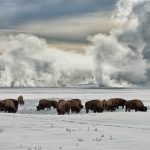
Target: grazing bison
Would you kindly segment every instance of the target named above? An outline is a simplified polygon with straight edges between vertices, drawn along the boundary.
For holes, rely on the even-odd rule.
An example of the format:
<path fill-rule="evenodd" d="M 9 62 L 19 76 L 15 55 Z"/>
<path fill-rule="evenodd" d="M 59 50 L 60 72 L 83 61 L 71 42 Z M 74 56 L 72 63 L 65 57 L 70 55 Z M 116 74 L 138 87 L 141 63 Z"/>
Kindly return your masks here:
<path fill-rule="evenodd" d="M 135 100 L 130 100 L 126 102 L 125 106 L 125 110 L 126 112 L 129 111 L 129 113 L 131 109 L 132 111 L 132 109 L 136 111 L 134 112 L 139 111 L 147 111 L 147 107 L 145 107 L 142 101 L 137 99 L 133 99 Z"/>
<path fill-rule="evenodd" d="M 38 106 L 37 107 L 37 111 L 44 110 L 46 108 L 52 109 L 50 108 L 52 107 L 57 108 L 57 101 L 51 100 L 42 99 L 41 101 L 40 99 Z"/>
<path fill-rule="evenodd" d="M 99 100 L 89 100 L 91 101 L 87 101 L 85 104 L 86 113 L 90 112 L 88 111 L 91 110 L 94 112 L 103 112 L 104 109 L 101 101 Z"/>
<path fill-rule="evenodd" d="M 20 105 L 24 105 L 23 95 L 22 97 L 21 94 L 18 98 L 18 102 Z"/>
<path fill-rule="evenodd" d="M 68 113 L 69 114 L 71 107 L 70 103 L 66 101 L 62 100 L 61 99 L 58 103 L 58 105 L 57 109 L 58 115 L 65 115 L 63 114 Z"/>
<path fill-rule="evenodd" d="M 81 109 L 78 102 L 77 101 L 72 99 L 73 100 L 69 100 L 66 102 L 69 102 L 71 106 L 71 112 L 75 112 L 78 113 L 82 110 Z"/>
<path fill-rule="evenodd" d="M 1 100 L 0 103 L 0 110 L 5 112 L 12 113 L 16 113 L 18 109 L 18 107 L 16 110 L 17 104 L 18 101 L 16 99 L 16 101 L 12 99 L 7 99 L 5 100 Z"/>
<path fill-rule="evenodd" d="M 70 99 L 77 102 L 78 102 L 80 108 L 83 109 L 83 106 L 80 99 Z"/>
<path fill-rule="evenodd" d="M 106 106 L 107 106 L 106 110 L 109 111 L 115 111 L 116 109 L 116 105 L 114 101 L 114 99 L 108 99 L 106 102 Z"/>
<path fill-rule="evenodd" d="M 126 101 L 125 99 L 119 98 L 112 98 L 113 101 L 117 109 L 118 108 L 119 108 L 120 105 L 123 109 L 124 108 Z"/>

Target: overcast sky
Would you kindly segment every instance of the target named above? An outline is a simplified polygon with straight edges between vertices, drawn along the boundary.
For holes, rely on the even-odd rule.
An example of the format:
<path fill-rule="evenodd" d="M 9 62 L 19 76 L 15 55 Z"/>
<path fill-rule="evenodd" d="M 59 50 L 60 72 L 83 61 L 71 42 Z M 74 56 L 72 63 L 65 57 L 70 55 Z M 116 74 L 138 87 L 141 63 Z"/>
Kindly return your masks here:
<path fill-rule="evenodd" d="M 110 18 L 111 15 L 114 11 L 117 0 L 0 0 L 1 4 L 0 5 L 0 35 L 14 33 L 29 33 L 37 35 L 41 37 L 46 38 L 49 43 L 55 43 L 56 46 L 58 42 L 59 43 L 85 43 L 87 36 L 95 34 L 100 32 L 107 33 L 114 27 Z"/>

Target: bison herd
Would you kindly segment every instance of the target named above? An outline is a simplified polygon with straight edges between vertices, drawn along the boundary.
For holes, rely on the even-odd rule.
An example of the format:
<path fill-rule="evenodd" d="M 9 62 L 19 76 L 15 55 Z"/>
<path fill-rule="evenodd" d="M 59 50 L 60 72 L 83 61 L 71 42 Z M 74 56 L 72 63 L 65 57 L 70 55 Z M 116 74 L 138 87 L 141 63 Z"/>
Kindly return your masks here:
<path fill-rule="evenodd" d="M 130 112 L 131 110 L 140 111 L 147 111 L 147 107 L 145 106 L 144 105 L 142 101 L 138 99 L 130 100 L 127 101 L 127 100 L 120 98 L 111 98 L 107 100 L 98 100 L 100 99 L 90 100 L 85 102 L 85 108 L 86 113 L 90 113 L 88 112 L 91 111 L 95 113 L 101 113 L 104 111 L 114 111 L 120 107 L 122 107 L 122 110 L 125 106 L 125 111 L 128 112 L 126 111 Z M 83 109 L 84 107 L 80 99 L 73 99 L 67 100 L 61 99 L 57 101 L 55 100 L 40 99 L 38 106 L 36 107 L 37 111 L 44 110 L 45 108 L 47 109 L 51 109 L 52 107 L 57 110 L 58 115 L 63 115 L 67 113 L 68 115 L 70 112 L 79 113 L 80 113 L 81 109 Z M 24 103 L 24 101 L 23 96 L 19 96 L 18 99 L 9 99 L 1 100 L 0 103 L 0 111 L 8 112 L 9 113 L 16 113 L 18 110 L 18 105 L 23 105 Z"/>
<path fill-rule="evenodd" d="M 58 114 L 61 115 L 61 114 L 64 115 L 66 113 L 70 114 L 68 113 L 71 112 L 69 111 L 78 113 L 82 110 L 80 109 L 83 109 L 83 106 L 80 99 L 73 99 L 65 101 L 66 100 L 60 99 L 59 101 L 49 100 L 44 99 L 40 100 L 38 105 L 37 107 L 37 111 L 40 111 L 41 109 L 44 110 L 45 108 L 49 108 L 54 107 L 52 108 L 57 109 Z"/>

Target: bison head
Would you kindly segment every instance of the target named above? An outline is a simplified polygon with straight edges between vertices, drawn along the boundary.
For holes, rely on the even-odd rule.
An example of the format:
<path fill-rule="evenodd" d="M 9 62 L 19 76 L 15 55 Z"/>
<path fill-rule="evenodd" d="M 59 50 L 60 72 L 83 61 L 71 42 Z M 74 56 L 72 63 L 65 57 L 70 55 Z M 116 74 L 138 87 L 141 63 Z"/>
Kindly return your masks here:
<path fill-rule="evenodd" d="M 147 107 L 145 105 L 143 108 L 144 113 L 145 112 L 147 111 Z"/>
<path fill-rule="evenodd" d="M 39 111 L 41 110 L 41 107 L 39 106 L 36 107 L 38 112 Z"/>

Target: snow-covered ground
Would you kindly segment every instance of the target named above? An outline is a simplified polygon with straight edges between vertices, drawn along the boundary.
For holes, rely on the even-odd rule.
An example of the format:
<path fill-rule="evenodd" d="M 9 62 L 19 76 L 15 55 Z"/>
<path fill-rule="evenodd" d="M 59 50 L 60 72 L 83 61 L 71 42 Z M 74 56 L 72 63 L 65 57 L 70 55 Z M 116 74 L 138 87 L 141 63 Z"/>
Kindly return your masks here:
<path fill-rule="evenodd" d="M 0 112 L 0 150 L 111 150 L 148 150 L 150 146 L 150 89 L 81 89 L 77 88 L 65 89 L 36 88 L 37 89 L 27 88 L 20 88 L 8 89 L 4 88 L 0 90 L 0 99 L 9 98 L 16 98 L 20 95 L 23 95 L 25 100 L 25 106 L 19 106 L 19 111 L 15 114 L 4 113 Z M 37 112 L 36 107 L 40 98 L 58 99 L 61 98 L 69 99 L 70 98 L 81 98 L 83 103 L 88 100 L 97 98 L 102 99 L 113 97 L 120 97 L 128 99 L 132 99 L 137 98 L 142 99 L 145 105 L 148 106 L 148 112 L 125 112 L 121 108 L 115 112 L 92 113 L 86 114 L 84 110 L 79 114 L 73 114 L 61 116 L 57 115 L 56 110 L 48 110 Z"/>

